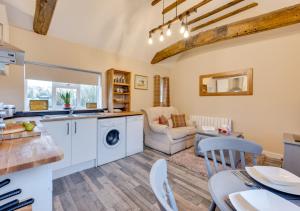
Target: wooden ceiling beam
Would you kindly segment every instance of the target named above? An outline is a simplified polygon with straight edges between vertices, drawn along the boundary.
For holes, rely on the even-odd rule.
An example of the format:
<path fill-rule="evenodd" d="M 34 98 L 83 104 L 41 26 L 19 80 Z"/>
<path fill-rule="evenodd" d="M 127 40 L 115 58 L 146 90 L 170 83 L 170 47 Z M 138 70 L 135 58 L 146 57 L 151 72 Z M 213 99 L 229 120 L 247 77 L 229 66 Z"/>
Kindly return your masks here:
<path fill-rule="evenodd" d="M 192 32 L 193 32 L 200 29 L 210 25 L 218 22 L 222 20 L 226 19 L 235 15 L 243 12 L 257 6 L 259 4 L 257 3 L 252 3 L 250 4 L 238 9 L 224 15 L 212 20 L 205 23 L 204 23 L 192 28 L 191 31 Z"/>
<path fill-rule="evenodd" d="M 156 31 L 161 29 L 161 28 L 166 26 L 178 20 L 182 20 L 181 19 L 195 11 L 202 6 L 203 6 L 212 1 L 213 0 L 202 0 L 201 2 L 188 9 L 172 19 L 163 24 L 158 26 L 159 27 L 154 28 L 148 32 L 153 33 Z"/>
<path fill-rule="evenodd" d="M 193 36 L 186 40 L 181 40 L 170 46 L 156 53 L 156 54 L 150 63 L 154 64 L 173 56 L 191 49 L 210 44 L 239 37 L 261 32 L 278 28 L 294 24 L 300 23 L 300 3 L 295 5 L 278 10 L 254 17 L 235 22 L 230 24 L 221 26 L 214 29 L 208 30 L 197 34 Z"/>
<path fill-rule="evenodd" d="M 33 25 L 33 31 L 39 34 L 46 35 L 48 31 L 52 18 L 56 5 L 57 0 L 36 0 L 36 6 L 34 20 Z"/>
<path fill-rule="evenodd" d="M 206 18 L 218 13 L 222 11 L 235 5 L 244 1 L 246 0 L 234 0 L 230 2 L 220 7 L 219 7 L 216 9 L 202 15 L 187 22 L 189 23 L 186 24 L 190 25 L 195 23 Z"/>
<path fill-rule="evenodd" d="M 162 0 L 153 0 L 151 4 L 153 6 L 154 6 L 160 2 Z"/>
<path fill-rule="evenodd" d="M 162 14 L 165 14 L 177 7 L 179 5 L 185 2 L 187 0 L 177 0 L 165 8 L 162 12 Z"/>

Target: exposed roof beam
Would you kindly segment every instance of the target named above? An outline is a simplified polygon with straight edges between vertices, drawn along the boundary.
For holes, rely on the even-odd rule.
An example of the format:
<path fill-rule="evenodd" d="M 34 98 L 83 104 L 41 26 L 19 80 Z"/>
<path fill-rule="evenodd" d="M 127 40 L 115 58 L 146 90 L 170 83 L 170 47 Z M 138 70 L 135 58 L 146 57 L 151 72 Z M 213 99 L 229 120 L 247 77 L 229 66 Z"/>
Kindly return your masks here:
<path fill-rule="evenodd" d="M 194 48 L 210 44 L 226 40 L 261 32 L 278 28 L 298 23 L 300 23 L 300 4 L 296 4 L 296 5 L 271 12 L 258 16 L 246 19 L 226 25 L 222 26 L 196 34 L 188 39 L 179 41 L 172 45 L 156 53 L 154 57 L 151 62 L 153 65 L 161 61 L 178 54 Z"/>
<path fill-rule="evenodd" d="M 153 33 L 158 30 L 165 26 L 166 26 L 174 22 L 183 18 L 191 13 L 196 11 L 199 8 L 212 1 L 213 0 L 202 0 L 201 2 L 188 9 L 180 14 L 176 17 L 175 17 L 167 22 L 163 24 L 158 26 L 159 27 L 153 28 L 151 31 L 150 29 L 150 33 Z"/>
<path fill-rule="evenodd" d="M 188 22 L 187 24 L 189 25 L 197 22 L 204 19 L 217 13 L 222 11 L 239 3 L 244 1 L 246 0 L 234 0 L 230 2 L 220 7 L 219 7 L 216 9 L 202 15 L 189 21 Z"/>
<path fill-rule="evenodd" d="M 153 0 L 151 4 L 153 6 L 154 6 L 162 0 Z"/>
<path fill-rule="evenodd" d="M 39 34 L 46 35 L 48 31 L 52 18 L 55 8 L 57 0 L 36 0 L 36 6 L 34 19 L 33 28 L 34 32 L 38 33 Z"/>
<path fill-rule="evenodd" d="M 257 3 L 252 3 L 250 4 L 238 9 L 224 15 L 212 20 L 205 23 L 204 23 L 192 28 L 191 31 L 192 32 L 200 29 L 210 25 L 216 23 L 220 21 L 228 18 L 235 15 L 245 11 L 257 6 L 259 4 Z"/>
<path fill-rule="evenodd" d="M 175 7 L 181 4 L 187 0 L 177 0 L 165 8 L 162 12 L 162 14 L 166 14 L 167 13 L 175 8 L 177 8 Z"/>

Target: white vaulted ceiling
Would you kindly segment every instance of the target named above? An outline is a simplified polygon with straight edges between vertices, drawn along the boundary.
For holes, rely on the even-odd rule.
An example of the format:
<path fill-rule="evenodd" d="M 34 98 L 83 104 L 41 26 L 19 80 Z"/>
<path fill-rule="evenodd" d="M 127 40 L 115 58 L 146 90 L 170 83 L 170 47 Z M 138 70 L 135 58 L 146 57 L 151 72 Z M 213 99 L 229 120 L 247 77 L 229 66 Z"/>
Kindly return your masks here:
<path fill-rule="evenodd" d="M 162 7 L 161 3 L 152 8 L 150 0 L 58 0 L 55 12 L 49 29 L 48 36 L 53 36 L 92 47 L 138 59 L 143 61 L 150 62 L 155 53 L 165 47 L 181 39 L 181 35 L 178 34 L 179 27 L 179 23 L 173 26 L 173 35 L 164 42 L 159 44 L 158 39 L 159 32 L 154 35 L 154 44 L 150 47 L 147 42 L 148 31 L 153 28 L 161 24 L 162 18 L 160 11 Z M 0 0 L 0 3 L 6 4 L 9 22 L 12 25 L 32 31 L 32 26 L 35 7 L 35 0 Z M 203 30 L 234 21 L 254 16 L 280 8 L 295 4 L 300 3 L 300 0 L 245 0 L 245 1 L 219 14 L 220 15 L 231 11 L 252 2 L 258 2 L 259 6 L 213 25 L 203 29 Z M 212 2 L 202 7 L 198 11 L 193 17 L 207 12 L 226 3 L 230 2 L 230 0 L 213 0 Z M 179 6 L 178 13 L 182 12 L 202 0 L 188 0 Z M 171 11 L 166 17 L 166 21 L 174 17 L 176 11 Z M 176 0 L 165 0 L 165 4 L 168 5 Z M 213 16 L 203 21 L 204 22 L 217 17 Z"/>

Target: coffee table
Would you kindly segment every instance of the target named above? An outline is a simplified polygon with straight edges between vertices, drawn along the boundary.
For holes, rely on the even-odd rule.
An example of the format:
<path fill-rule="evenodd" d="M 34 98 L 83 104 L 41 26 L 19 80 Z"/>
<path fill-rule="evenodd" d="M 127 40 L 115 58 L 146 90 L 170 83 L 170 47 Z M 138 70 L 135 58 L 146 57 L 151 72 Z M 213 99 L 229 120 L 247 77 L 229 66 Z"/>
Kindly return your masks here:
<path fill-rule="evenodd" d="M 229 137 L 240 138 L 244 138 L 243 133 L 239 132 L 233 132 L 230 134 L 224 134 L 212 131 L 205 131 L 201 129 L 197 129 L 196 136 L 194 144 L 194 152 L 196 156 L 200 156 L 204 157 L 203 153 L 201 153 L 201 150 L 198 145 L 200 141 L 206 138 L 213 137 Z M 229 157 L 228 152 L 224 152 L 225 159 L 226 163 L 229 163 Z M 233 155 L 237 163 L 239 160 L 239 154 L 233 152 Z M 219 153 L 216 153 L 216 157 L 219 162 L 220 160 Z M 209 153 L 208 152 L 208 157 L 211 158 L 211 154 Z"/>

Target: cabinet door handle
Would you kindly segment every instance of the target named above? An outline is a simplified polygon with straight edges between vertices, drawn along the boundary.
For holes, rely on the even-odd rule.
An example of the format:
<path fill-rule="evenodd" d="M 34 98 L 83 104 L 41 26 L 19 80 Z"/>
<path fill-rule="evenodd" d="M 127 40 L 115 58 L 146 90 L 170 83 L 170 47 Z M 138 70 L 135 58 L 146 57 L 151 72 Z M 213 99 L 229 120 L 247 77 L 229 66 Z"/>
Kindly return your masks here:
<path fill-rule="evenodd" d="M 74 131 L 76 135 L 77 131 L 77 122 L 75 122 L 75 131 Z"/>
<path fill-rule="evenodd" d="M 70 131 L 70 125 L 71 124 L 67 123 L 67 135 L 69 135 Z"/>

